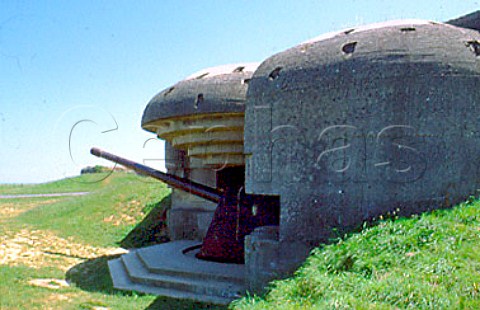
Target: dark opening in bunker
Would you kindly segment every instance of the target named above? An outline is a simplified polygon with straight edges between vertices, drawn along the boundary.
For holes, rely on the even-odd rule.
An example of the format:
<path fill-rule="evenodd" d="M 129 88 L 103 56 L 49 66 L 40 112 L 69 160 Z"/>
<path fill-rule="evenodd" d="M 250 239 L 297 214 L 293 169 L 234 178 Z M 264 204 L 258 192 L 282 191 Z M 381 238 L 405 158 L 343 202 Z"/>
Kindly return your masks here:
<path fill-rule="evenodd" d="M 279 196 L 255 195 L 249 195 L 245 193 L 245 167 L 241 166 L 242 167 L 231 167 L 222 169 L 217 172 L 217 187 L 223 191 L 224 191 L 227 196 L 234 196 L 233 198 L 241 206 L 239 207 L 248 208 L 254 219 L 254 227 L 274 225 L 279 225 L 280 207 L 280 201 Z"/>
<path fill-rule="evenodd" d="M 357 43 L 358 42 L 349 42 L 351 43 L 347 43 L 342 46 L 342 52 L 348 55 L 348 54 L 352 54 L 355 50 Z"/>
<path fill-rule="evenodd" d="M 254 229 L 261 226 L 277 226 L 279 223 L 279 197 L 275 196 L 251 195 L 246 194 L 244 190 L 245 178 L 245 167 L 228 167 L 217 171 L 217 188 L 223 192 L 223 198 L 219 202 L 199 253 L 195 256 L 202 259 L 227 263 L 244 263 L 244 244 L 245 236 L 253 232 Z"/>

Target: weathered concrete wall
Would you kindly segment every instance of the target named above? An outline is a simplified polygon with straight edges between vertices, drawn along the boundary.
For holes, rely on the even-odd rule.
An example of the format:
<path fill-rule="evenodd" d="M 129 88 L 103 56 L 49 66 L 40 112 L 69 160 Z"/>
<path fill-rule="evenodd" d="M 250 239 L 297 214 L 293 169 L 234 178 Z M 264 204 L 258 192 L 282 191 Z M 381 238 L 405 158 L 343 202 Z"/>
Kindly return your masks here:
<path fill-rule="evenodd" d="M 474 194 L 479 187 L 480 133 L 480 81 L 479 32 L 431 22 L 407 22 L 403 24 L 351 29 L 303 44 L 273 56 L 263 62 L 252 78 L 247 95 L 245 130 L 245 150 L 247 157 L 246 187 L 248 193 L 281 195 L 280 243 L 280 259 L 294 268 L 307 254 L 309 248 L 335 235 L 335 231 L 361 224 L 365 220 L 392 210 L 403 214 L 450 206 Z"/>
<path fill-rule="evenodd" d="M 245 273 L 246 287 L 249 292 L 259 294 L 265 292 L 266 286 L 269 282 L 275 279 L 279 279 L 282 275 L 278 262 L 280 246 L 278 232 L 279 234 L 278 226 L 264 226 L 256 228 L 250 235 L 245 237 Z"/>
<path fill-rule="evenodd" d="M 190 194 L 184 191 L 172 188 L 171 207 L 168 213 L 168 227 L 171 240 L 202 240 L 205 236 L 215 210 L 216 204 Z M 187 156 L 184 151 L 174 149 L 167 141 L 165 147 L 167 172 L 182 177 L 187 177 L 198 183 L 214 187 L 216 186 L 215 175 L 215 171 L 211 169 L 204 167 Z"/>

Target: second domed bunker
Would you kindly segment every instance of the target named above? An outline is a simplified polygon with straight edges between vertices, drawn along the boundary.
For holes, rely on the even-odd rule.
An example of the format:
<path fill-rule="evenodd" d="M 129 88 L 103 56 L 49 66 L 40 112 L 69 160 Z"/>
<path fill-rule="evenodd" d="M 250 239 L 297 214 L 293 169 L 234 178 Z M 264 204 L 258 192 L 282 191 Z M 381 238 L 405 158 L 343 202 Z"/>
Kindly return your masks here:
<path fill-rule="evenodd" d="M 244 110 L 245 96 L 249 80 L 258 64 L 249 63 L 221 66 L 203 70 L 164 90 L 155 96 L 146 107 L 142 120 L 142 128 L 156 134 L 160 138 L 168 141 L 173 148 L 184 151 L 187 156 L 200 159 L 201 165 L 212 168 L 244 166 L 243 144 Z"/>
<path fill-rule="evenodd" d="M 226 197 L 234 196 L 234 200 L 239 200 L 244 190 L 245 169 L 243 145 L 244 135 L 244 108 L 246 92 L 251 77 L 258 64 L 237 64 L 206 69 L 197 73 L 157 94 L 146 107 L 142 120 L 142 128 L 154 133 L 160 138 L 166 140 L 167 166 L 168 172 L 223 191 Z M 215 210 L 216 205 L 177 189 L 173 189 L 172 198 L 172 207 L 168 216 L 170 235 L 175 239 L 206 239 L 199 256 L 222 261 L 243 262 L 243 236 L 259 225 L 272 222 L 269 217 L 266 223 L 262 213 L 252 215 L 250 210 L 237 210 L 238 203 L 232 203 L 231 210 Z M 278 224 L 278 209 L 273 223 Z M 216 211 L 214 221 L 210 224 L 214 211 Z M 224 216 L 229 216 L 232 220 L 224 221 Z M 252 205 L 255 197 L 249 197 Z M 240 224 L 244 219 L 246 224 Z M 228 214 L 233 212 L 235 216 Z"/>
<path fill-rule="evenodd" d="M 155 134 L 166 141 L 166 166 L 168 173 L 187 178 L 212 187 L 221 187 L 226 171 L 241 178 L 235 182 L 243 182 L 244 174 L 243 137 L 245 96 L 249 80 L 258 63 L 226 65 L 202 70 L 165 89 L 152 98 L 145 109 L 142 119 L 142 128 Z M 172 205 L 168 217 L 171 239 L 195 239 L 200 240 L 204 237 L 215 210 L 215 204 L 177 189 L 172 189 Z"/>

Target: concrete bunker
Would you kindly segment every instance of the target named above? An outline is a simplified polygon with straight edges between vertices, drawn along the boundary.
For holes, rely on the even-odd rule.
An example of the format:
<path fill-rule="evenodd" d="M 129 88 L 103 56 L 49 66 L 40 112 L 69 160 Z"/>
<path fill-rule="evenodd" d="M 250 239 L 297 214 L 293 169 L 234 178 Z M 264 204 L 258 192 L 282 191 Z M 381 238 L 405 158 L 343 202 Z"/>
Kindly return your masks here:
<path fill-rule="evenodd" d="M 239 226 L 231 221 L 240 217 L 225 217 L 225 213 L 235 214 L 235 208 L 217 215 L 214 204 L 173 188 L 169 223 L 171 236 L 176 241 L 161 246 L 137 250 L 111 263 L 110 268 L 116 287 L 177 297 L 227 303 L 247 290 L 259 293 L 270 280 L 291 274 L 303 261 L 313 247 L 373 217 L 393 211 L 404 215 L 450 206 L 476 193 L 479 186 L 480 122 L 480 71 L 478 17 L 478 13 L 451 22 L 460 26 L 416 20 L 408 20 L 363 26 L 324 35 L 267 58 L 261 65 L 234 65 L 202 71 L 163 91 L 153 98 L 145 110 L 141 127 L 166 140 L 167 172 L 237 195 L 236 202 L 244 200 L 251 218 L 262 212 L 259 220 L 243 232 L 245 252 L 236 252 L 233 257 L 245 259 L 245 266 L 194 259 L 200 248 L 198 241 L 225 237 L 208 231 L 215 225 L 230 232 Z M 168 281 L 163 278 L 164 273 L 182 278 Z M 222 242 L 220 248 L 230 248 L 230 244 Z M 167 260 L 173 254 L 176 262 Z"/>
<path fill-rule="evenodd" d="M 376 216 L 392 212 L 403 215 L 452 206 L 471 195 L 476 195 L 479 187 L 480 103 L 480 60 L 470 42 L 480 42 L 479 32 L 445 24 L 414 20 L 406 20 L 362 27 L 321 36 L 268 58 L 258 68 L 251 79 L 247 95 L 245 122 L 245 151 L 247 158 L 246 188 L 248 193 L 280 196 L 281 210 L 276 267 L 278 272 L 287 274 L 297 268 L 312 248 Z"/>

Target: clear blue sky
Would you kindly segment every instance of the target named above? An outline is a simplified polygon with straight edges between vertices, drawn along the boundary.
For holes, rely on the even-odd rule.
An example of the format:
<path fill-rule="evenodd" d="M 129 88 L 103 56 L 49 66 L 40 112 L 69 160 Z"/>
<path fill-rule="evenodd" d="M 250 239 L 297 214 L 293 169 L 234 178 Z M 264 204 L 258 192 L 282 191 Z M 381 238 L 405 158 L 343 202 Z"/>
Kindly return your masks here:
<path fill-rule="evenodd" d="M 444 21 L 480 9 L 479 1 L 453 0 L 447 1 L 209 1 L 40 1 L 0 0 L 0 183 L 31 183 L 57 179 L 78 174 L 82 166 L 107 163 L 88 154 L 91 146 L 98 146 L 135 160 L 159 159 L 145 163 L 160 166 L 163 155 L 163 144 L 151 139 L 155 136 L 140 129 L 141 115 L 146 104 L 156 93 L 195 72 L 206 67 L 232 63 L 261 61 L 273 54 L 323 33 L 357 25 L 394 19 L 414 18 Z"/>

